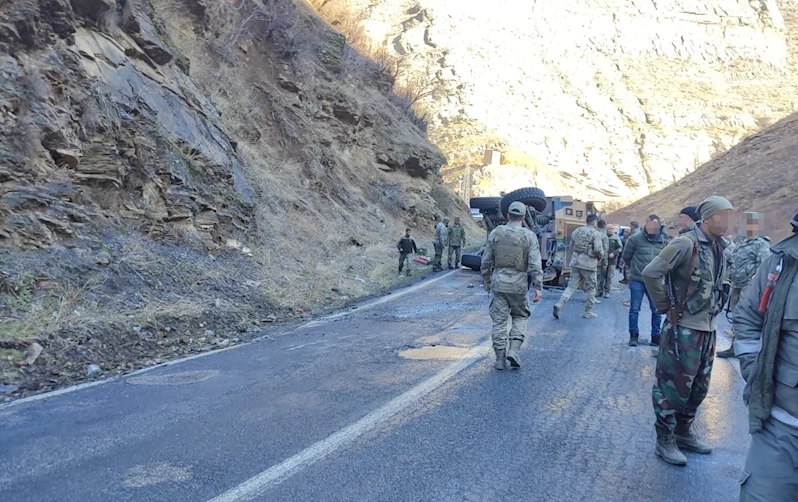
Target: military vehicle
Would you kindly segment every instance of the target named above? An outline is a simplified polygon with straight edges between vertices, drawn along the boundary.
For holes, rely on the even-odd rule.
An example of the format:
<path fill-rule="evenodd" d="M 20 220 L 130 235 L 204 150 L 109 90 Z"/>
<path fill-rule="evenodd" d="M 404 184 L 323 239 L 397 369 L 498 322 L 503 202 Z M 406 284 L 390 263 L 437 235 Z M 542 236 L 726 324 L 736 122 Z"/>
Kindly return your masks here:
<path fill-rule="evenodd" d="M 603 213 L 599 208 L 597 202 L 576 200 L 569 196 L 561 196 L 547 197 L 542 190 L 531 187 L 520 189 L 509 193 L 503 197 L 487 197 L 471 198 L 470 203 L 471 208 L 480 210 L 484 216 L 483 221 L 488 233 L 498 226 L 507 222 L 504 217 L 511 202 L 520 201 L 527 205 L 528 211 L 523 224 L 529 228 L 538 236 L 539 240 L 545 284 L 551 286 L 560 286 L 566 283 L 570 274 L 570 265 L 571 253 L 568 249 L 571 235 L 575 229 L 586 224 L 586 219 L 589 214 L 595 214 L 602 218 Z M 463 255 L 461 261 L 463 266 L 476 270 L 480 269 L 484 247 L 476 253 Z"/>

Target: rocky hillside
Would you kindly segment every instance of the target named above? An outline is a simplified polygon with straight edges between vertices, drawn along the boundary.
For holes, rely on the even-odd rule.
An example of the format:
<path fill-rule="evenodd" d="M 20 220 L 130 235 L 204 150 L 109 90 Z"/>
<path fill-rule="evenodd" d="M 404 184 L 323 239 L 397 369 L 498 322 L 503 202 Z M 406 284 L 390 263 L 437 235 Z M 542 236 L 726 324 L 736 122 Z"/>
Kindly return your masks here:
<path fill-rule="evenodd" d="M 235 343 L 258 331 L 260 324 L 318 312 L 382 290 L 395 282 L 395 243 L 408 225 L 414 228 L 420 245 L 428 245 L 434 214 L 468 217 L 467 207 L 439 182 L 438 170 L 446 159 L 425 137 L 424 124 L 395 92 L 393 76 L 346 45 L 344 37 L 301 2 L 280 0 L 16 0 L 0 5 L 0 384 L 21 385 L 23 391 L 50 387 L 85 376 L 124 371 L 171 357 Z"/>
<path fill-rule="evenodd" d="M 696 205 L 708 196 L 717 194 L 729 198 L 735 206 L 737 216 L 733 232 L 744 232 L 744 211 L 764 212 L 766 232 L 775 240 L 791 233 L 789 222 L 798 209 L 798 170 L 795 166 L 795 160 L 798 156 L 798 114 L 794 114 L 757 134 L 746 139 L 738 145 L 704 165 L 678 182 L 609 215 L 607 219 L 614 223 L 626 224 L 633 220 L 643 221 L 647 215 L 655 213 L 671 224 L 675 224 L 680 210 L 687 205 Z"/>
<path fill-rule="evenodd" d="M 443 173 L 448 185 L 464 194 L 469 180 L 475 196 L 537 184 L 548 193 L 566 192 L 599 200 L 634 200 L 673 183 L 751 134 L 794 112 L 798 103 L 798 80 L 795 75 L 798 4 L 793 0 L 685 0 L 662 2 L 643 0 L 586 0 L 559 2 L 496 0 L 491 2 L 455 0 L 378 1 L 374 0 L 317 0 L 317 8 L 330 18 L 342 17 L 348 5 L 372 42 L 401 60 L 410 81 L 421 75 L 434 75 L 439 91 L 420 100 L 429 114 L 430 136 L 451 161 Z M 504 165 L 482 168 L 482 151 L 487 144 L 504 152 Z"/>

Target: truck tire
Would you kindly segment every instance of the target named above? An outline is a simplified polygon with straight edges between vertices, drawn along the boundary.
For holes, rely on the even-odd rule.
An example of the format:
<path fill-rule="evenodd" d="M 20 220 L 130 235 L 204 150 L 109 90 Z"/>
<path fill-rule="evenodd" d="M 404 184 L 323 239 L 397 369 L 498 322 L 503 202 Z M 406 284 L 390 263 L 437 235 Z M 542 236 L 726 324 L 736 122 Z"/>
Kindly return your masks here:
<path fill-rule="evenodd" d="M 474 209 L 483 210 L 498 210 L 500 206 L 502 198 L 500 197 L 473 197 L 469 201 L 470 208 Z"/>
<path fill-rule="evenodd" d="M 475 271 L 480 271 L 482 258 L 480 255 L 470 254 L 463 254 L 461 257 L 461 262 L 462 266 L 469 268 Z"/>
<path fill-rule="evenodd" d="M 547 204 L 546 197 L 543 191 L 538 188 L 532 187 L 528 187 L 526 188 L 522 188 L 509 193 L 502 198 L 500 203 L 502 215 L 506 215 L 509 209 L 509 205 L 513 202 L 519 201 L 530 207 L 534 208 L 537 212 L 541 212 L 545 210 Z"/>

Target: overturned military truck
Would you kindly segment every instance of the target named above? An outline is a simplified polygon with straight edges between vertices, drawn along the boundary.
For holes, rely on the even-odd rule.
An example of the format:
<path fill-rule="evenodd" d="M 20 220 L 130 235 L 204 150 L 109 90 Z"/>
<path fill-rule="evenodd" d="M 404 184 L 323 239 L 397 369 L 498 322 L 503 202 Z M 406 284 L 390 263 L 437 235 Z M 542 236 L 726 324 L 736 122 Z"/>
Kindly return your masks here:
<path fill-rule="evenodd" d="M 479 210 L 483 215 L 483 221 L 488 234 L 495 228 L 506 223 L 505 217 L 511 203 L 517 201 L 523 202 L 528 208 L 523 224 L 538 236 L 545 284 L 551 286 L 559 286 L 565 284 L 570 274 L 569 264 L 571 256 L 568 247 L 571 235 L 575 229 L 586 224 L 587 215 L 594 214 L 602 216 L 595 203 L 576 200 L 569 196 L 561 196 L 547 197 L 542 190 L 532 187 L 517 189 L 501 197 L 481 197 L 471 198 L 469 202 L 471 208 Z M 462 255 L 461 265 L 479 271 L 485 246 L 476 253 Z"/>

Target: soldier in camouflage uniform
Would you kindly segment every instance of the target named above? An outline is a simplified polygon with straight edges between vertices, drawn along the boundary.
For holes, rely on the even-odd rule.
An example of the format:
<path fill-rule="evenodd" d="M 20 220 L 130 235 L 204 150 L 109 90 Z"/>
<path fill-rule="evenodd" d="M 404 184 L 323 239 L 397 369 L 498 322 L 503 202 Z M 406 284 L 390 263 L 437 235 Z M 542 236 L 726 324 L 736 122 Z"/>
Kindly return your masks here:
<path fill-rule="evenodd" d="M 438 272 L 442 270 L 442 264 L 443 250 L 448 244 L 448 231 L 445 223 L 441 221 L 440 216 L 436 216 L 435 235 L 433 241 L 434 253 L 435 251 L 433 262 L 433 272 Z"/>
<path fill-rule="evenodd" d="M 672 241 L 643 271 L 643 280 L 658 312 L 669 314 L 662 328 L 662 337 L 657 358 L 656 379 L 652 392 L 653 405 L 656 417 L 655 429 L 657 433 L 656 454 L 669 463 L 676 465 L 686 465 L 687 459 L 679 448 L 708 455 L 713 449 L 694 435 L 691 429 L 698 408 L 707 395 L 714 360 L 716 333 L 716 316 L 722 311 L 726 298 L 728 273 L 724 252 L 727 242 L 722 236 L 727 232 L 733 212 L 732 204 L 723 197 L 711 196 L 697 207 L 703 223 Z"/>
<path fill-rule="evenodd" d="M 449 247 L 448 256 L 448 268 L 452 269 L 459 266 L 461 257 L 461 248 L 466 244 L 466 236 L 465 231 L 461 224 L 461 221 L 459 217 L 455 217 L 453 225 L 448 228 L 448 243 Z"/>
<path fill-rule="evenodd" d="M 543 278 L 538 240 L 534 233 L 521 225 L 527 210 L 526 206 L 520 202 L 512 202 L 509 207 L 507 217 L 508 223 L 493 230 L 489 235 L 482 258 L 481 272 L 485 290 L 493 293 L 489 309 L 493 324 L 492 335 L 493 346 L 496 356 L 495 369 L 504 370 L 508 360 L 512 369 L 520 369 L 520 358 L 518 353 L 525 339 L 530 309 L 528 301 L 528 277 L 531 273 L 532 285 L 535 288 L 533 302 L 538 302 L 542 295 L 542 284 Z M 509 350 L 507 349 L 508 323 L 511 319 L 511 326 L 509 332 Z"/>
<path fill-rule="evenodd" d="M 607 233 L 606 224 L 605 220 L 598 220 L 597 225 L 598 230 L 601 236 L 603 249 L 602 259 L 597 269 L 597 279 L 596 298 L 595 303 L 601 303 L 601 299 L 604 295 L 604 290 L 608 268 L 609 241 L 609 237 Z"/>
<path fill-rule="evenodd" d="M 595 318 L 596 314 L 592 310 L 595 300 L 597 276 L 596 272 L 603 257 L 604 248 L 600 233 L 596 228 L 598 217 L 591 213 L 586 220 L 586 225 L 575 230 L 572 234 L 570 239 L 569 248 L 572 252 L 572 257 L 570 263 L 571 272 L 568 285 L 553 310 L 554 317 L 558 319 L 561 310 L 578 288 L 580 281 L 584 280 L 583 286 L 587 296 L 583 318 Z"/>
<path fill-rule="evenodd" d="M 761 217 L 759 213 L 751 212 L 746 214 L 746 240 L 734 248 L 730 258 L 731 263 L 730 270 L 731 292 L 727 308 L 729 312 L 733 312 L 743 292 L 748 286 L 763 260 L 770 256 L 770 238 L 758 235 L 761 230 Z M 718 352 L 717 356 L 723 358 L 735 357 L 733 346 L 728 349 Z M 726 333 L 733 337 L 733 331 Z"/>
<path fill-rule="evenodd" d="M 734 313 L 734 323 L 737 331 L 734 346 L 746 386 L 743 396 L 748 409 L 751 440 L 744 468 L 740 476 L 740 502 L 795 502 L 798 498 L 798 214 L 791 220 L 793 235 L 773 246 L 771 255 L 764 260 Z"/>
<path fill-rule="evenodd" d="M 612 287 L 612 280 L 614 275 L 617 262 L 623 248 L 623 243 L 617 235 L 617 227 L 610 225 L 607 229 L 608 242 L 607 255 L 607 267 L 600 276 L 598 282 L 598 287 L 597 296 L 604 296 L 604 298 L 609 298 Z"/>

